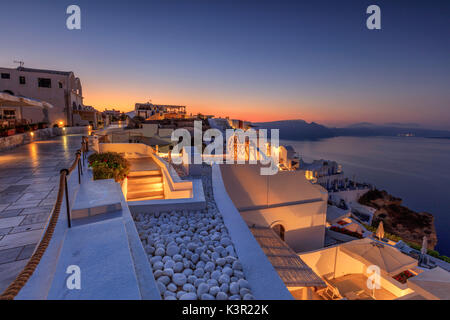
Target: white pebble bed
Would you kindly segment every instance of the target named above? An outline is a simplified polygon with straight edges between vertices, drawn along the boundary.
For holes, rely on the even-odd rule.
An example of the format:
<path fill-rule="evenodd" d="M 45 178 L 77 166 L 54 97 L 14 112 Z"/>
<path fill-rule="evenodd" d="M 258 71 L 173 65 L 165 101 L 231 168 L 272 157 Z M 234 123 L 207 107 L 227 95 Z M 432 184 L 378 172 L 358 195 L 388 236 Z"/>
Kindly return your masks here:
<path fill-rule="evenodd" d="M 211 170 L 207 170 L 202 178 L 208 207 L 203 211 L 181 210 L 169 212 L 138 214 L 134 216 L 136 226 L 153 271 L 154 276 L 163 299 L 170 300 L 248 300 L 254 299 L 231 240 L 224 224 L 223 219 L 214 202 L 209 174 Z"/>

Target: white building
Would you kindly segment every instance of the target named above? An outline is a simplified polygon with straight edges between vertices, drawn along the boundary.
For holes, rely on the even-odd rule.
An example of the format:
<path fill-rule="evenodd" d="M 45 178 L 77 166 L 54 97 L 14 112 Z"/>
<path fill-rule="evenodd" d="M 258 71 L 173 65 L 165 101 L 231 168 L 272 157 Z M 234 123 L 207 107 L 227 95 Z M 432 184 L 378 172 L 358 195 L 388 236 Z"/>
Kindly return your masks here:
<path fill-rule="evenodd" d="M 307 179 L 319 184 L 328 190 L 332 190 L 346 187 L 346 182 L 342 168 L 342 166 L 335 161 L 325 160 L 321 159 L 319 160 L 315 160 L 311 163 L 307 163 L 302 160 L 301 159 L 299 168 L 305 171 Z"/>
<path fill-rule="evenodd" d="M 249 226 L 256 226 L 271 227 L 296 252 L 300 252 L 322 248 L 324 244 L 328 193 L 325 189 L 318 185 L 311 184 L 305 177 L 304 172 L 300 170 L 290 171 L 280 171 L 274 175 L 260 175 L 260 165 L 238 164 L 230 165 L 224 164 L 220 166 L 225 187 L 229 196 L 240 213 Z"/>
<path fill-rule="evenodd" d="M 146 119 L 150 118 L 151 119 L 157 120 L 165 118 L 184 118 L 186 115 L 186 106 L 170 105 L 160 105 L 149 103 L 135 103 L 135 115 Z"/>
<path fill-rule="evenodd" d="M 51 124 L 56 124 L 73 125 L 73 110 L 83 110 L 83 103 L 82 88 L 80 79 L 74 75 L 73 71 L 61 71 L 37 69 L 20 67 L 16 68 L 0 68 L 0 92 L 10 93 L 11 95 L 27 97 L 47 102 L 54 106 L 49 113 L 46 120 Z M 31 122 L 42 122 L 42 111 L 29 109 L 21 116 L 27 119 Z M 16 112 L 15 108 L 4 108 L 10 117 L 16 117 Z"/>

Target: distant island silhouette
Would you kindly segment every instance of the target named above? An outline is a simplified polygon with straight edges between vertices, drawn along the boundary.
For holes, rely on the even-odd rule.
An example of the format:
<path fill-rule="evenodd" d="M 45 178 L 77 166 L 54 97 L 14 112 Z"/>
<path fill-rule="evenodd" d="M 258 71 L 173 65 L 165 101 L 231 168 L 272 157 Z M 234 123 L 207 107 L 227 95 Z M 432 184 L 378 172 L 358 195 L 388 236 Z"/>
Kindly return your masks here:
<path fill-rule="evenodd" d="M 300 119 L 296 120 L 286 120 L 267 122 L 257 122 L 253 123 L 257 128 L 264 129 L 280 129 L 280 139 L 289 140 L 314 140 L 342 136 L 368 137 L 375 136 L 405 136 L 406 134 L 417 137 L 450 139 L 450 131 L 421 128 L 410 123 L 411 127 L 398 123 L 393 123 L 385 125 L 378 125 L 366 122 L 355 124 L 340 128 L 334 127 L 329 127 L 313 122 L 309 123 L 303 120 Z"/>

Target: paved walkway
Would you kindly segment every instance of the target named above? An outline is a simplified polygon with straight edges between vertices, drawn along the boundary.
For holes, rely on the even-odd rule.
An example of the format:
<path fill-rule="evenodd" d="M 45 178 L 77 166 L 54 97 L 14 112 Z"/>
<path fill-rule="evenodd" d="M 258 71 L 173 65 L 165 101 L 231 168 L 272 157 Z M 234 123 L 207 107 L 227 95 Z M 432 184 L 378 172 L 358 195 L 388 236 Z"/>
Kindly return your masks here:
<path fill-rule="evenodd" d="M 57 137 L 51 140 L 34 142 L 6 152 L 0 152 L 0 293 L 12 282 L 25 265 L 32 254 L 37 243 L 40 239 L 47 220 L 56 200 L 59 180 L 59 169 L 68 168 L 75 158 L 75 152 L 80 148 L 81 140 L 81 135 L 69 135 Z"/>

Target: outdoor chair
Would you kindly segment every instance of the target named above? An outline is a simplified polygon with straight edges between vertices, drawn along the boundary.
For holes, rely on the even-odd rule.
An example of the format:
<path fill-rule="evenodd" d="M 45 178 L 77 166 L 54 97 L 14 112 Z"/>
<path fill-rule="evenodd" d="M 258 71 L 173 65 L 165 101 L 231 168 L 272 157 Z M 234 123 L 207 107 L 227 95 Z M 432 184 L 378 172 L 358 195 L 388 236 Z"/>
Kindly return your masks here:
<path fill-rule="evenodd" d="M 317 291 L 318 294 L 325 300 L 339 300 L 343 299 L 343 297 L 339 291 L 340 290 L 336 287 L 335 287 L 324 278 L 323 281 L 326 283 L 327 287 Z"/>

